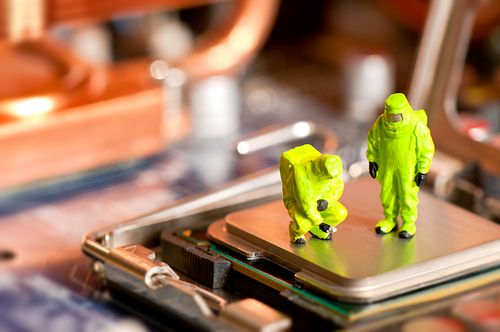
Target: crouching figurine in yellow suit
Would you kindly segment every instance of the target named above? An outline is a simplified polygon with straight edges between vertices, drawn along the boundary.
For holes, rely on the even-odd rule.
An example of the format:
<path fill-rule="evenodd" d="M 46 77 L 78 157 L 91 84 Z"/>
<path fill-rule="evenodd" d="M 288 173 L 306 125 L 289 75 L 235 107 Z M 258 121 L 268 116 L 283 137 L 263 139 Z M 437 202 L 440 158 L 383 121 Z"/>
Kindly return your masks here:
<path fill-rule="evenodd" d="M 427 116 L 423 110 L 413 111 L 404 94 L 396 93 L 388 97 L 385 103 L 385 111 L 377 120 L 368 133 L 368 147 L 366 155 L 369 162 L 369 171 L 371 176 L 379 181 L 381 185 L 380 197 L 382 204 L 385 218 L 376 224 L 376 233 L 385 234 L 397 229 L 398 225 L 397 217 L 399 213 L 403 222 L 398 234 L 400 238 L 412 238 L 416 231 L 415 222 L 417 218 L 417 210 L 419 186 L 423 184 L 426 180 L 435 148 L 427 124 Z"/>
<path fill-rule="evenodd" d="M 282 154 L 280 160 L 280 172 L 282 183 L 283 202 L 292 220 L 289 225 L 289 233 L 292 244 L 305 244 L 305 233 L 309 232 L 315 237 L 326 240 L 332 239 L 331 233 L 336 231 L 336 226 L 347 218 L 347 209 L 337 201 L 341 196 L 344 188 L 344 184 L 341 178 L 342 168 L 342 162 L 338 156 L 330 155 L 323 155 L 310 145 L 306 144 L 290 150 Z"/>

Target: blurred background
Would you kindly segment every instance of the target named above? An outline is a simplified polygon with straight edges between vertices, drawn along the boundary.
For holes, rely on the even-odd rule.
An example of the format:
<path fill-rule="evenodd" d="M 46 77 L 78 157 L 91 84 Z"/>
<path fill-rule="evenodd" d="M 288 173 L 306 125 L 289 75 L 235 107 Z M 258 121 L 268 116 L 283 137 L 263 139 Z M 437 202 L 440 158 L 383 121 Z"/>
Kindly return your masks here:
<path fill-rule="evenodd" d="M 219 0 L 145 0 L 141 2 L 106 0 L 1 0 L 0 5 L 0 286 L 0 322 L 6 322 L 6 330 L 71 330 L 95 316 L 94 330 L 127 325 L 134 331 L 149 328 L 142 322 L 100 304 L 107 298 L 101 281 L 91 272 L 90 260 L 80 252 L 80 239 L 87 232 L 158 210 L 172 202 L 277 164 L 282 152 L 307 141 L 322 151 L 338 154 L 344 162 L 344 181 L 355 181 L 367 172 L 366 133 L 383 109 L 385 99 L 393 92 L 409 93 L 420 43 L 431 0 L 317 0 L 307 4 L 297 0 Z M 447 77 L 457 88 L 453 108 L 446 121 L 464 139 L 500 150 L 500 3 L 491 1 L 474 10 L 474 23 L 463 65 Z M 492 220 L 500 220 L 500 182 L 495 167 L 488 167 L 488 154 L 464 156 L 464 144 L 436 133 L 443 147 L 436 156 L 427 189 L 441 197 Z M 29 310 L 39 316 L 33 326 L 20 319 Z M 442 110 L 425 108 L 431 118 Z M 440 40 L 430 42 L 430 48 L 439 48 Z M 491 156 L 493 164 L 498 160 L 498 152 Z M 57 317 L 48 308 L 56 307 Z"/>

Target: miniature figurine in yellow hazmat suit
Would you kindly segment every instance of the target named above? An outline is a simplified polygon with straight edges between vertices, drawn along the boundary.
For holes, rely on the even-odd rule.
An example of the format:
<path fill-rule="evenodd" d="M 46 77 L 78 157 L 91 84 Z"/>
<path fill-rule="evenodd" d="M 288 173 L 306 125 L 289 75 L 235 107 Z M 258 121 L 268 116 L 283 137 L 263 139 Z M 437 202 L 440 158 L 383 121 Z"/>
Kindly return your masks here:
<path fill-rule="evenodd" d="M 290 150 L 282 154 L 280 160 L 280 172 L 282 183 L 283 201 L 292 220 L 289 225 L 289 233 L 292 244 L 305 244 L 304 234 L 309 231 L 315 237 L 326 240 L 331 238 L 331 233 L 336 231 L 336 226 L 347 218 L 347 209 L 337 201 L 343 193 L 344 185 L 341 177 L 342 169 L 342 162 L 338 156 L 330 155 L 323 155 L 310 145 L 306 144 Z"/>
<path fill-rule="evenodd" d="M 398 223 L 397 217 L 399 213 L 403 222 L 398 234 L 400 238 L 412 238 L 416 231 L 415 222 L 417 218 L 417 210 L 419 186 L 426 181 L 435 148 L 427 124 L 427 116 L 423 110 L 413 111 L 404 94 L 396 93 L 388 97 L 385 103 L 385 111 L 376 121 L 368 133 L 368 147 L 366 155 L 369 162 L 369 171 L 371 176 L 379 181 L 381 185 L 380 197 L 384 211 L 385 218 L 376 224 L 376 233 L 385 234 L 397 229 Z"/>

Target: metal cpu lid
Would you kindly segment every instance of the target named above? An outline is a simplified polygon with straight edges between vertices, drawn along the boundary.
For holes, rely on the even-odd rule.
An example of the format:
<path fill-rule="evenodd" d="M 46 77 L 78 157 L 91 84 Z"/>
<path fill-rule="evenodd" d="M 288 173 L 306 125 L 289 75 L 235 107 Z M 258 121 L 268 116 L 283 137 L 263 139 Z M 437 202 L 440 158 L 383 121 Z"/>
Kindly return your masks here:
<path fill-rule="evenodd" d="M 376 222 L 383 218 L 379 195 L 380 187 L 377 181 L 367 178 L 347 185 L 340 201 L 349 211 L 347 219 L 337 227 L 338 231 L 331 241 L 318 240 L 306 234 L 306 245 L 291 245 L 288 233 L 289 216 L 282 202 L 278 201 L 230 214 L 224 219 L 212 224 L 208 230 L 208 235 L 215 241 L 252 258 L 265 256 L 299 269 L 294 278 L 309 288 L 323 293 L 331 297 L 350 302 L 373 302 L 424 287 L 500 264 L 500 226 L 422 191 L 419 194 L 420 201 L 416 235 L 410 240 L 397 238 L 397 231 L 386 235 L 377 235 L 374 230 Z"/>

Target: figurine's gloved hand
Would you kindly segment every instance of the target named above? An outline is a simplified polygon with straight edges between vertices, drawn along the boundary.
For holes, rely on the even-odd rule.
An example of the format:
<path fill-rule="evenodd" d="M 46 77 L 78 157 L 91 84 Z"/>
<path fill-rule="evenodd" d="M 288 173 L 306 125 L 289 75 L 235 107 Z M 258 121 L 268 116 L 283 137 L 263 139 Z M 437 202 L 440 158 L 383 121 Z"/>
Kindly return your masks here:
<path fill-rule="evenodd" d="M 325 211 L 328 207 L 328 201 L 323 199 L 319 199 L 317 202 L 317 210 L 320 211 Z"/>
<path fill-rule="evenodd" d="M 378 164 L 375 162 L 369 162 L 369 172 L 372 178 L 375 180 L 378 169 Z"/>
<path fill-rule="evenodd" d="M 427 174 L 422 173 L 418 173 L 416 177 L 415 178 L 416 185 L 419 187 L 425 183 L 427 179 Z"/>

